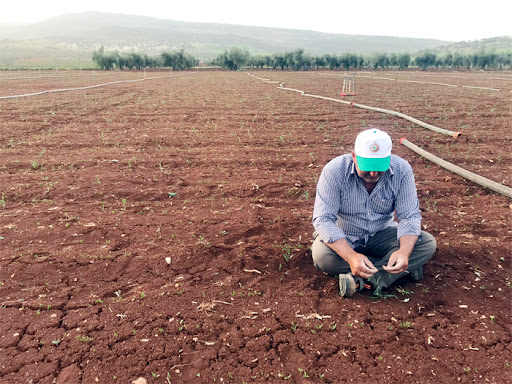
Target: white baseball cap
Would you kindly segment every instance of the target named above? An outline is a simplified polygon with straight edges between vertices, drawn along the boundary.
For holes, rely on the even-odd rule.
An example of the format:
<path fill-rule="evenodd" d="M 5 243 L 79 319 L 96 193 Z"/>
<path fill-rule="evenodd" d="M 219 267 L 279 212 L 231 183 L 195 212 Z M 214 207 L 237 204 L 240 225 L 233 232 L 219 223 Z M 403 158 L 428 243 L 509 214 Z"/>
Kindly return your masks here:
<path fill-rule="evenodd" d="M 355 153 L 357 161 L 357 165 L 360 170 L 368 172 L 372 171 L 383 172 L 389 170 L 391 156 L 392 142 L 390 136 L 386 133 L 378 129 L 375 128 L 364 131 L 358 134 L 355 143 Z"/>

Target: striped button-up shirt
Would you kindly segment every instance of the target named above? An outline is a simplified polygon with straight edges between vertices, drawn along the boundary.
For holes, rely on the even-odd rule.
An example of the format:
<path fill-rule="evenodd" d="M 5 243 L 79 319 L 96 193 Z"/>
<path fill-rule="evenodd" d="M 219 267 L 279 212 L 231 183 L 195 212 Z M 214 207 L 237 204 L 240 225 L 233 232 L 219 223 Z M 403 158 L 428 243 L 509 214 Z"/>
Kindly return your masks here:
<path fill-rule="evenodd" d="M 408 162 L 395 155 L 391 155 L 391 167 L 381 176 L 372 192 L 368 193 L 362 181 L 357 174 L 351 153 L 334 158 L 324 167 L 317 185 L 313 217 L 313 224 L 320 238 L 327 243 L 331 243 L 341 239 L 346 239 L 353 248 L 357 246 L 365 246 L 370 236 L 393 225 L 397 225 L 397 239 L 405 235 L 421 235 L 421 216 L 413 172 Z M 398 224 L 394 219 L 395 210 Z"/>

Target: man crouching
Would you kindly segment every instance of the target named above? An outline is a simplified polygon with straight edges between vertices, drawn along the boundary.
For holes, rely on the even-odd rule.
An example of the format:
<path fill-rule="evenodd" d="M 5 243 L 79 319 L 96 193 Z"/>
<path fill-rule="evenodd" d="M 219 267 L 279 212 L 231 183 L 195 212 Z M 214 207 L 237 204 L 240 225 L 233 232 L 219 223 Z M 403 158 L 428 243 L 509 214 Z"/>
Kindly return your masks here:
<path fill-rule="evenodd" d="M 413 280 L 420 280 L 423 276 L 422 267 L 436 250 L 436 241 L 430 233 L 421 230 L 421 216 L 413 172 L 409 163 L 396 155 L 391 155 L 392 143 L 389 134 L 377 129 L 370 129 L 362 132 L 357 136 L 354 149 L 351 153 L 336 157 L 325 166 L 318 181 L 313 216 L 313 224 L 315 228 L 312 255 L 315 266 L 328 274 L 338 276 L 340 293 L 344 298 L 371 286 L 379 291 L 409 273 Z"/>

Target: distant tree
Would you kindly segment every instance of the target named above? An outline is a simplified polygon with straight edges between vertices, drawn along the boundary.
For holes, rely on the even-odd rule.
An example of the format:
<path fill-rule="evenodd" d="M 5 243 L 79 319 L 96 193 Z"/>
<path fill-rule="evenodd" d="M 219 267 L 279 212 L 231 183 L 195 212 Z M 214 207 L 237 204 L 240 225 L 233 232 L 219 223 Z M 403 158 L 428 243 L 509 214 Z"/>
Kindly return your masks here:
<path fill-rule="evenodd" d="M 215 64 L 227 69 L 232 70 L 237 70 L 248 63 L 250 56 L 249 52 L 245 49 L 242 49 L 234 47 L 228 51 L 226 50 L 215 59 L 214 62 Z"/>
<path fill-rule="evenodd" d="M 259 55 L 257 56 L 251 56 L 248 60 L 247 64 L 251 67 L 256 68 L 262 68 L 265 66 L 266 62 L 266 60 L 264 56 Z"/>
<path fill-rule="evenodd" d="M 343 54 L 345 55 L 341 55 L 338 59 L 339 66 L 346 70 L 349 70 L 350 68 L 350 58 L 348 54 Z"/>
<path fill-rule="evenodd" d="M 399 68 L 399 70 L 407 69 L 411 62 L 411 58 L 409 54 L 407 53 L 402 53 L 397 56 L 397 64 Z"/>
<path fill-rule="evenodd" d="M 326 62 L 325 57 L 319 56 L 316 57 L 315 56 L 313 60 L 315 68 L 317 68 L 318 69 L 326 66 Z"/>
<path fill-rule="evenodd" d="M 328 65 L 329 69 L 332 70 L 340 67 L 340 64 L 337 56 L 333 55 L 326 54 L 324 57 L 327 65 Z"/>
<path fill-rule="evenodd" d="M 398 65 L 398 58 L 396 53 L 391 53 L 389 56 L 390 65 L 393 67 L 399 66 Z"/>
<path fill-rule="evenodd" d="M 196 66 L 198 62 L 194 57 L 187 53 L 182 49 L 178 51 L 168 52 L 162 52 L 161 54 L 162 64 L 164 67 L 168 67 L 174 70 L 182 70 Z"/>
<path fill-rule="evenodd" d="M 388 55 L 385 53 L 379 53 L 374 55 L 373 55 L 370 60 L 372 68 L 374 69 L 378 69 L 380 67 L 384 69 L 384 68 L 388 68 L 390 65 L 390 61 Z"/>
<path fill-rule="evenodd" d="M 287 70 L 288 69 L 293 68 L 294 64 L 294 56 L 293 52 L 285 52 L 284 55 L 283 55 Z"/>
<path fill-rule="evenodd" d="M 272 69 L 281 68 L 282 71 L 286 65 L 286 61 L 283 55 L 281 54 L 274 54 L 273 57 L 272 64 Z"/>
<path fill-rule="evenodd" d="M 436 55 L 433 53 L 429 52 L 425 52 L 415 57 L 415 62 L 422 70 L 426 70 L 427 67 L 434 66 L 436 62 Z"/>
<path fill-rule="evenodd" d="M 295 70 L 308 70 L 311 68 L 312 64 L 312 58 L 308 55 L 304 53 L 304 49 L 298 49 L 293 52 L 293 62 L 292 69 Z"/>
<path fill-rule="evenodd" d="M 119 53 L 116 51 L 108 52 L 106 53 L 102 45 L 97 51 L 93 51 L 92 59 L 96 62 L 100 69 L 109 70 L 116 68 L 119 68 Z"/>
<path fill-rule="evenodd" d="M 447 53 L 442 59 L 442 67 L 453 67 L 453 54 L 451 53 Z"/>

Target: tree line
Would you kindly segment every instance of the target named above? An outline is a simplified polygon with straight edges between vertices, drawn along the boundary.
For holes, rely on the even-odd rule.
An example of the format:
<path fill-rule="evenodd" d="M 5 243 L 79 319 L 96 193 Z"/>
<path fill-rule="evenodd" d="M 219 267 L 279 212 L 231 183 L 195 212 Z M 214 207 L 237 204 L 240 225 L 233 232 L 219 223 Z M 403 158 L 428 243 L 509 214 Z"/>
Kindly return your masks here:
<path fill-rule="evenodd" d="M 378 53 L 367 56 L 349 53 L 338 55 L 327 54 L 320 56 L 312 56 L 299 49 L 294 51 L 270 55 L 251 55 L 246 49 L 232 48 L 217 56 L 210 64 L 232 70 L 236 70 L 242 67 L 267 68 L 286 70 L 303 70 L 327 68 L 332 69 L 360 69 L 397 68 L 402 70 L 414 65 L 424 70 L 428 68 L 473 69 L 492 69 L 499 70 L 512 68 L 512 52 L 498 53 L 488 53 L 484 52 L 464 54 L 455 52 L 437 56 L 434 52 L 426 52 L 420 53 L 413 57 L 408 53 Z"/>
<path fill-rule="evenodd" d="M 380 69 L 397 68 L 401 70 L 406 69 L 411 66 L 416 66 L 423 70 L 428 68 L 445 69 L 492 69 L 497 70 L 512 69 L 512 52 L 491 53 L 487 52 L 461 53 L 456 52 L 439 55 L 429 51 L 417 54 L 413 57 L 408 53 L 378 53 L 366 56 L 357 54 L 349 53 L 338 55 L 325 54 L 320 56 L 313 56 L 308 54 L 302 49 L 269 55 L 251 55 L 247 49 L 241 48 L 232 48 L 220 54 L 208 64 L 231 70 L 237 70 L 244 67 L 257 68 L 266 68 L 297 71 L 315 69 L 348 69 Z M 198 65 L 199 61 L 183 50 L 162 53 L 155 56 L 150 56 L 144 53 L 111 51 L 107 52 L 102 47 L 93 53 L 92 58 L 99 68 L 106 70 L 119 69 L 169 68 L 176 70 L 184 70 Z"/>
<path fill-rule="evenodd" d="M 97 64 L 100 69 L 108 70 L 117 69 L 132 69 L 159 68 L 170 68 L 174 70 L 182 70 L 193 67 L 198 65 L 198 61 L 194 57 L 182 50 L 170 52 L 164 52 L 155 56 L 150 56 L 144 53 L 131 52 L 125 53 L 116 50 L 105 52 L 104 47 L 102 47 L 92 53 L 92 60 Z"/>

